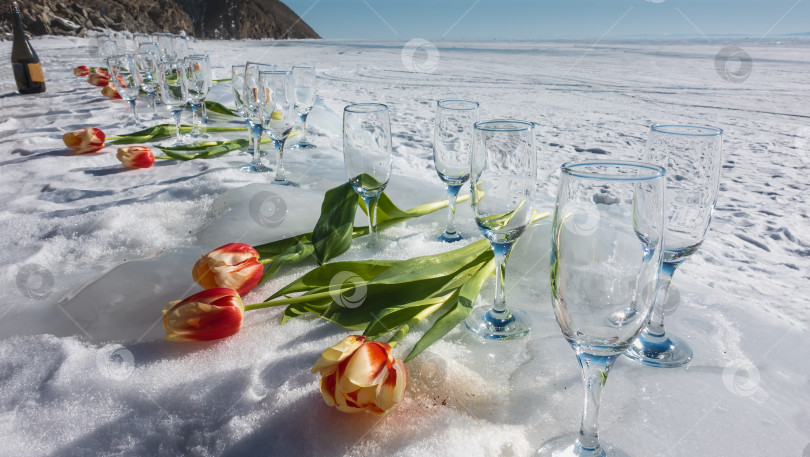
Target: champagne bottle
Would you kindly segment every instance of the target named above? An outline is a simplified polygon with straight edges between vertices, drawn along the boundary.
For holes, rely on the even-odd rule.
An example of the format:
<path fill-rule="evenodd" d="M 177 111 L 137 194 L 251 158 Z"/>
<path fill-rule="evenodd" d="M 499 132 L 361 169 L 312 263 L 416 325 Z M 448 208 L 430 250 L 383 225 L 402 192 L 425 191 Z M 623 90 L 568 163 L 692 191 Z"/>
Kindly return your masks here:
<path fill-rule="evenodd" d="M 13 71 L 19 92 L 22 94 L 40 93 L 45 91 L 45 81 L 39 58 L 25 35 L 18 5 L 15 0 L 11 5 L 10 9 L 13 16 L 12 20 L 13 26 L 13 43 L 11 57 Z"/>

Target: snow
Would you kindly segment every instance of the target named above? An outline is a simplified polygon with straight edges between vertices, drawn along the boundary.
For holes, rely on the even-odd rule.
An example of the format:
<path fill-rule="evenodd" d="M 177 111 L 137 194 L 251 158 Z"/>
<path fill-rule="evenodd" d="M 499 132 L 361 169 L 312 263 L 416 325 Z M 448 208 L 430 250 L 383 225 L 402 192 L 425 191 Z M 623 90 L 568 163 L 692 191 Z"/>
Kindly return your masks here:
<path fill-rule="evenodd" d="M 210 53 L 216 79 L 229 77 L 230 65 L 246 61 L 317 65 L 319 101 L 310 118 L 310 139 L 320 149 L 286 154 L 290 178 L 302 185 L 296 189 L 271 186 L 268 178 L 234 171 L 249 156 L 235 152 L 209 161 L 161 162 L 146 170 L 124 170 L 111 147 L 98 154 L 74 156 L 63 147 L 61 133 L 91 124 L 111 136 L 136 130 L 125 102 L 109 100 L 70 71 L 74 65 L 91 64 L 89 39 L 47 37 L 33 40 L 46 72 L 47 92 L 38 96 L 16 96 L 10 70 L 0 73 L 0 210 L 0 279 L 4 298 L 0 310 L 0 456 L 80 455 L 529 456 L 548 438 L 578 429 L 582 403 L 578 366 L 553 317 L 548 291 L 548 219 L 526 232 L 511 258 L 507 278 L 510 303 L 531 313 L 535 327 L 528 338 L 512 342 L 479 342 L 460 327 L 408 364 L 409 384 L 404 402 L 388 416 L 346 415 L 324 405 L 310 367 L 321 351 L 348 333 L 326 322 L 301 317 L 279 327 L 281 308 L 249 312 L 242 331 L 232 338 L 207 344 L 179 344 L 162 341 L 161 308 L 200 289 L 189 276 L 198 255 L 228 242 L 260 243 L 312 230 L 324 190 L 345 181 L 341 150 L 341 110 L 349 102 L 382 102 L 390 105 L 395 159 L 390 195 L 402 208 L 442 199 L 445 195 L 432 164 L 432 119 L 437 98 L 471 98 L 482 103 L 482 118 L 512 116 L 537 122 L 540 160 L 537 209 L 552 210 L 558 165 L 579 158 L 640 159 L 648 126 L 654 122 L 700 123 L 724 128 L 724 168 L 717 210 L 706 243 L 677 273 L 672 286 L 680 293 L 666 328 L 689 341 L 696 355 L 688 367 L 670 370 L 647 368 L 622 358 L 613 369 L 602 404 L 600 436 L 634 455 L 810 455 L 810 313 L 806 296 L 810 278 L 810 230 L 807 175 L 810 170 L 810 92 L 807 87 L 810 42 L 801 40 L 716 42 L 536 42 L 436 43 L 408 54 L 437 64 L 403 62 L 403 43 L 324 41 L 200 41 L 193 48 Z M 448 250 L 434 239 L 446 217 L 442 212 L 384 231 L 381 248 L 373 249 L 360 240 L 340 259 L 405 258 Z M 741 83 L 725 79 L 715 66 L 715 54 L 728 43 L 752 55 L 751 74 Z M 256 303 L 315 265 L 308 262 L 287 268 L 245 298 Z M 256 218 L 249 202 L 269 197 L 284 203 L 270 219 Z M 460 204 L 456 219 L 461 230 L 478 240 L 468 204 Z M 224 82 L 211 93 L 212 100 L 230 104 L 229 86 Z M 419 337 L 416 331 L 397 346 L 395 355 L 402 358 Z M 494 294 L 490 281 L 482 296 Z M 146 99 L 138 102 L 144 117 Z"/>

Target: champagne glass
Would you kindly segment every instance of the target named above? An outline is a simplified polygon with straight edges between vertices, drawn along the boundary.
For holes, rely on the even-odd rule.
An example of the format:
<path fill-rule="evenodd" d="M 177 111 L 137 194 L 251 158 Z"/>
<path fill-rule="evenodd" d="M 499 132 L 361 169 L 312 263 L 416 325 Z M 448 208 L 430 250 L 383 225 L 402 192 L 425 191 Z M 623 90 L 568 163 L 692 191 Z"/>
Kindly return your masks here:
<path fill-rule="evenodd" d="M 346 173 L 354 190 L 364 199 L 368 214 L 370 243 L 378 244 L 376 217 L 378 199 L 390 179 L 392 164 L 392 147 L 389 109 L 387 105 L 374 103 L 364 103 L 345 106 L 343 116 L 343 150 Z"/>
<path fill-rule="evenodd" d="M 189 95 L 187 85 L 187 79 L 185 75 L 185 65 L 183 61 L 166 61 L 159 64 L 160 91 L 162 102 L 172 114 L 175 120 L 176 128 L 176 140 L 172 147 L 182 146 L 184 143 L 181 134 L 181 114 L 189 100 Z"/>
<path fill-rule="evenodd" d="M 478 111 L 479 105 L 476 101 L 462 100 L 438 100 L 437 105 L 437 110 L 434 128 L 434 163 L 439 176 L 446 185 L 449 204 L 447 224 L 445 230 L 437 239 L 446 242 L 454 242 L 462 239 L 462 235 L 455 229 L 454 222 L 455 209 L 457 195 L 462 185 L 468 181 L 470 172 L 474 125 L 478 120 Z"/>
<path fill-rule="evenodd" d="M 474 133 L 470 180 L 471 188 L 471 202 L 477 224 L 492 246 L 496 262 L 495 295 L 493 304 L 480 306 L 472 310 L 465 322 L 468 328 L 479 337 L 490 339 L 515 339 L 528 335 L 532 326 L 529 316 L 521 310 L 507 308 L 505 284 L 505 274 L 506 262 L 512 247 L 529 223 L 532 213 L 531 204 L 537 176 L 537 163 L 534 136 L 534 123 L 507 119 L 478 122 L 474 124 Z"/>
<path fill-rule="evenodd" d="M 554 438 L 545 443 L 535 455 L 547 457 L 588 457 L 627 456 L 624 452 L 606 443 L 600 443 L 598 436 L 598 415 L 602 393 L 610 369 L 616 360 L 637 338 L 652 310 L 663 250 L 665 172 L 662 167 L 638 162 L 604 161 L 588 161 L 563 164 L 552 229 L 550 278 L 553 308 L 563 335 L 575 351 L 582 373 L 585 403 L 579 432 Z M 637 310 L 631 319 L 616 324 L 611 320 L 612 313 L 629 307 Z"/>
<path fill-rule="evenodd" d="M 120 54 L 117 43 L 107 35 L 100 35 L 98 38 L 98 48 L 99 58 L 104 66 L 109 67 L 109 63 L 108 60 L 111 56 Z"/>
<path fill-rule="evenodd" d="M 241 166 L 237 169 L 244 172 L 268 172 L 273 170 L 261 163 L 260 155 L 261 153 L 261 140 L 263 132 L 262 113 L 266 99 L 266 95 L 260 85 L 260 75 L 261 71 L 271 71 L 275 70 L 276 66 L 251 62 L 247 62 L 245 66 L 242 102 L 243 100 L 245 112 L 250 123 L 251 132 L 253 137 L 253 155 L 250 163 Z"/>
<path fill-rule="evenodd" d="M 652 317 L 639 338 L 626 354 L 630 358 L 646 365 L 658 367 L 677 367 L 689 363 L 694 353 L 684 339 L 665 332 L 664 317 L 669 285 L 676 269 L 699 248 L 706 236 L 717 199 L 721 169 L 722 139 L 722 129 L 700 126 L 655 124 L 651 128 L 646 147 L 645 160 L 663 166 L 667 169 L 666 187 L 667 191 L 666 224 L 661 280 Z"/>
<path fill-rule="evenodd" d="M 243 153 L 252 154 L 253 146 L 253 139 L 251 123 L 245 109 L 244 98 L 244 79 L 245 65 L 232 65 L 232 72 L 231 85 L 234 97 L 235 110 L 238 115 L 244 119 L 248 132 L 249 143 L 247 148 L 246 148 Z"/>
<path fill-rule="evenodd" d="M 309 149 L 318 148 L 313 144 L 309 143 L 306 136 L 306 126 L 307 118 L 314 105 L 316 97 L 316 72 L 314 66 L 294 66 L 292 72 L 292 77 L 294 89 L 294 96 L 295 110 L 299 116 L 302 127 L 299 142 L 290 147 L 300 149 Z"/>
<path fill-rule="evenodd" d="M 152 114 L 152 119 L 159 119 L 156 108 L 155 98 L 159 85 L 158 71 L 159 57 L 159 51 L 154 43 L 142 43 L 138 48 L 138 53 L 133 56 L 136 65 L 142 82 L 142 89 L 146 92 L 149 97 Z"/>
<path fill-rule="evenodd" d="M 191 55 L 188 43 L 188 38 L 183 35 L 171 35 L 172 43 L 172 47 L 174 51 L 174 55 L 175 59 L 180 60 Z"/>
<path fill-rule="evenodd" d="M 204 102 L 210 89 L 211 84 L 210 77 L 210 63 L 208 55 L 196 55 L 183 58 L 185 66 L 185 73 L 192 113 L 192 129 L 188 136 L 192 138 L 202 138 L 203 136 L 198 127 L 197 122 L 198 114 L 200 107 Z"/>
<path fill-rule="evenodd" d="M 154 33 L 152 36 L 153 41 L 157 43 L 159 47 L 161 54 L 160 53 L 161 60 L 175 60 L 174 56 L 172 35 L 168 33 Z"/>
<path fill-rule="evenodd" d="M 263 128 L 269 131 L 277 153 L 277 165 L 275 170 L 276 174 L 273 183 L 279 185 L 296 185 L 285 178 L 283 162 L 284 145 L 293 128 L 292 115 L 292 73 L 287 71 L 262 71 L 259 78 L 261 90 L 265 97 L 263 101 L 262 116 Z"/>
<path fill-rule="evenodd" d="M 136 109 L 136 101 L 141 85 L 141 79 L 140 74 L 131 54 L 110 56 L 108 60 L 111 78 L 116 89 L 121 97 L 129 103 L 135 122 L 138 127 L 144 127 L 138 117 Z"/>

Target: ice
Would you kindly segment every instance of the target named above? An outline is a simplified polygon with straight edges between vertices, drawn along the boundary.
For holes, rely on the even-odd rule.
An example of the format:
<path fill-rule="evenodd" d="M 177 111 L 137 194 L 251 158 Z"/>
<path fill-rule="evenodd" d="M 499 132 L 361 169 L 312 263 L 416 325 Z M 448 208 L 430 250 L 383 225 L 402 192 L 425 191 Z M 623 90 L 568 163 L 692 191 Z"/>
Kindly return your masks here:
<path fill-rule="evenodd" d="M 70 71 L 75 65 L 91 64 L 89 39 L 45 37 L 32 40 L 46 71 L 48 91 L 40 96 L 15 96 L 10 71 L 0 74 L 0 226 L 0 283 L 4 292 L 0 318 L 0 456 L 225 455 L 365 456 L 369 455 L 528 456 L 548 438 L 577 430 L 583 400 L 575 355 L 561 335 L 548 300 L 549 219 L 526 231 L 510 259 L 507 277 L 509 302 L 532 315 L 535 327 L 528 338 L 513 342 L 480 342 L 460 326 L 408 364 L 409 384 L 404 402 L 387 416 L 347 415 L 325 406 L 310 368 L 321 352 L 348 333 L 331 324 L 304 316 L 279 326 L 282 308 L 249 312 L 239 335 L 214 343 L 180 344 L 162 341 L 161 308 L 200 289 L 190 278 L 191 265 L 203 253 L 228 242 L 263 243 L 313 229 L 324 191 L 345 181 L 341 146 L 342 108 L 349 102 L 383 102 L 391 107 L 395 167 L 387 192 L 403 208 L 446 198 L 432 163 L 432 125 L 436 99 L 469 97 L 482 103 L 482 119 L 509 116 L 536 121 L 539 155 L 537 210 L 552 211 L 561 162 L 584 158 L 640 159 L 648 125 L 656 121 L 708 124 L 726 129 L 720 198 L 706 243 L 677 273 L 672 286 L 681 298 L 671 305 L 666 328 L 690 342 L 696 357 L 686 369 L 657 370 L 620 359 L 611 373 L 602 404 L 600 436 L 634 455 L 801 455 L 810 443 L 810 314 L 806 299 L 810 275 L 810 232 L 807 175 L 810 163 L 806 69 L 810 62 L 807 40 L 736 42 L 754 58 L 751 76 L 743 83 L 728 82 L 718 74 L 714 59 L 721 45 L 697 41 L 551 42 L 436 43 L 441 58 L 434 73 L 414 73 L 403 66 L 400 43 L 332 41 L 202 41 L 194 46 L 211 54 L 216 79 L 230 77 L 230 65 L 252 60 L 282 65 L 316 64 L 319 98 L 308 122 L 314 151 L 286 153 L 288 175 L 300 188 L 273 187 L 267 178 L 233 170 L 250 158 L 238 152 L 208 161 L 161 161 L 147 170 L 123 170 L 110 146 L 101 154 L 74 156 L 63 148 L 61 133 L 91 124 L 111 136 L 136 130 L 125 102 L 111 101 Z M 445 222 L 444 210 L 385 230 L 378 248 L 361 239 L 337 260 L 400 259 L 439 253 L 480 238 L 468 204 L 460 203 L 456 219 L 469 240 L 451 246 L 435 241 Z M 245 297 L 248 303 L 258 302 L 317 265 L 310 260 L 289 266 Z M 394 349 L 403 358 L 425 329 L 419 326 Z M 212 90 L 212 100 L 232 104 L 231 90 L 225 82 Z M 482 303 L 494 296 L 492 281 L 482 289 Z M 211 114 L 212 118 L 236 127 L 245 124 Z M 356 224 L 365 224 L 366 216 L 358 211 Z M 137 101 L 144 117 L 147 101 Z"/>

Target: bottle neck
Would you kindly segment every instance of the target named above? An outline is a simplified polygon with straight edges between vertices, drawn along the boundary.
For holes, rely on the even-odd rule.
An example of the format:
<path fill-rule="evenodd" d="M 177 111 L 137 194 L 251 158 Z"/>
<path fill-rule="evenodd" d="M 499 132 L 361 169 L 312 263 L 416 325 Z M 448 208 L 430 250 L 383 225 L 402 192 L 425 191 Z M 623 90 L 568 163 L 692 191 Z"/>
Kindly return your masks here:
<path fill-rule="evenodd" d="M 10 10 L 13 16 L 13 21 L 12 19 L 13 26 L 14 40 L 27 40 L 24 31 L 22 20 L 20 15 L 20 11 L 18 6 L 15 5 L 10 8 Z"/>

